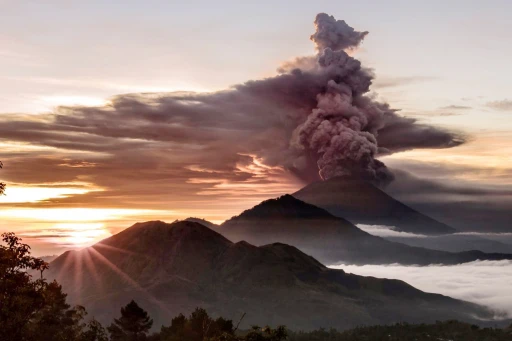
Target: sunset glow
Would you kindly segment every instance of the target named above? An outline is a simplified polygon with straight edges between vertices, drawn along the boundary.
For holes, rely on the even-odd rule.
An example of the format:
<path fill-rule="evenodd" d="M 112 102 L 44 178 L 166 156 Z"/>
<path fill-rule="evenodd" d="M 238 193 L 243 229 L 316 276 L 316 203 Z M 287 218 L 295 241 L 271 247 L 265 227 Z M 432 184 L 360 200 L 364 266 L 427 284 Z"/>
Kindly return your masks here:
<path fill-rule="evenodd" d="M 5 203 L 32 203 L 53 198 L 64 198 L 73 195 L 85 194 L 90 191 L 86 189 L 77 188 L 43 187 L 33 187 L 11 186 L 6 191 L 5 196 L 0 196 L 0 204 Z"/>
<path fill-rule="evenodd" d="M 89 246 L 105 238 L 109 237 L 112 234 L 105 228 L 105 224 L 99 223 L 59 223 L 57 224 L 51 225 L 49 229 L 38 230 L 33 232 L 25 232 L 20 235 L 23 237 L 38 238 L 46 242 L 58 245 L 62 245 L 66 247 L 77 248 Z"/>
<path fill-rule="evenodd" d="M 34 251 L 54 253 L 54 246 L 85 246 L 140 221 L 183 219 L 192 216 L 220 223 L 269 198 L 295 192 L 307 184 L 321 180 L 321 170 L 334 173 L 341 166 L 369 160 L 362 168 L 374 174 L 382 161 L 396 177 L 389 194 L 404 175 L 430 183 L 420 188 L 448 188 L 455 193 L 416 195 L 438 201 L 475 202 L 500 192 L 492 205 L 505 206 L 512 200 L 512 136 L 510 71 L 502 66 L 508 64 L 512 50 L 511 44 L 504 44 L 512 27 L 508 16 L 509 3 L 490 8 L 472 3 L 460 10 L 433 13 L 433 5 L 412 3 L 393 7 L 376 1 L 369 12 L 366 4 L 357 2 L 295 4 L 280 5 L 270 12 L 264 10 L 266 3 L 247 5 L 259 14 L 252 16 L 244 4 L 228 4 L 232 11 L 216 11 L 214 20 L 201 6 L 156 2 L 149 6 L 108 6 L 93 1 L 77 5 L 6 3 L 2 9 L 0 44 L 0 157 L 0 182 L 7 184 L 5 196 L 0 196 L 0 231 L 16 230 L 37 241 Z M 318 28 L 313 22 L 315 13 L 327 11 L 365 33 L 345 46 L 313 37 Z M 358 79 L 341 90 L 324 80 L 338 80 L 339 76 L 319 59 L 326 46 L 339 55 L 328 62 L 344 57 L 355 68 L 343 70 Z M 410 191 L 399 186 L 396 193 L 410 198 Z M 360 95 L 370 101 L 368 107 L 356 103 Z M 426 206 L 436 212 L 441 209 L 429 201 Z M 334 111 L 350 108 L 346 117 Z M 432 16 L 437 19 L 437 30 L 432 31 Z M 487 212 L 491 217 L 496 214 L 494 206 Z M 382 22 L 382 13 L 393 20 Z M 339 130 L 340 121 L 349 129 Z M 319 111 L 330 115 L 315 117 Z"/>

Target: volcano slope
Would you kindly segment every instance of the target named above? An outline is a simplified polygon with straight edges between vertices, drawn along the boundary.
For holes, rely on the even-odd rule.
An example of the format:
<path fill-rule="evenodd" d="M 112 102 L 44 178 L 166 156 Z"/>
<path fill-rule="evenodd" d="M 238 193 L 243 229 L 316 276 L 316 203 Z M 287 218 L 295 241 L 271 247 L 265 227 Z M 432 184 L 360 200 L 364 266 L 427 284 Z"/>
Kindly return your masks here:
<path fill-rule="evenodd" d="M 393 198 L 371 183 L 361 180 L 343 177 L 335 177 L 328 180 L 315 182 L 310 184 L 293 194 L 294 197 L 303 201 L 322 208 L 334 215 L 346 219 L 355 224 L 382 225 L 392 226 L 398 231 L 427 235 L 439 235 L 456 233 L 457 230 L 421 213 Z"/>
<path fill-rule="evenodd" d="M 479 260 L 495 260 L 512 259 L 512 254 L 500 253 L 486 253 L 479 251 L 451 252 L 414 247 L 391 241 L 366 233 L 345 219 L 336 217 L 325 210 L 297 199 L 290 195 L 285 195 L 276 199 L 267 200 L 235 217 L 228 220 L 219 226 L 217 230 L 232 241 L 239 241 L 243 240 L 256 245 L 263 245 L 275 242 L 280 242 L 295 246 L 304 252 L 311 255 L 325 264 L 345 263 L 360 264 L 385 264 L 396 263 L 412 265 L 445 264 L 456 264 Z"/>

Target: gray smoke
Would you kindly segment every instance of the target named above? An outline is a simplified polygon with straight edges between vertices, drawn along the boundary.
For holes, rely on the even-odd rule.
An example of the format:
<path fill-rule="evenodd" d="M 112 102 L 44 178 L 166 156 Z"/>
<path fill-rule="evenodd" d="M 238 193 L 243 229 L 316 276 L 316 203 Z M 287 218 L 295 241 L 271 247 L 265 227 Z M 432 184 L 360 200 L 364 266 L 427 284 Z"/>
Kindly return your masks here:
<path fill-rule="evenodd" d="M 360 32 L 356 31 L 342 20 L 337 20 L 333 17 L 325 13 L 321 13 L 316 16 L 315 24 L 316 32 L 309 38 L 315 42 L 319 51 L 322 51 L 328 47 L 335 51 L 340 50 L 353 49 L 357 48 L 368 33 L 369 32 Z"/>
<path fill-rule="evenodd" d="M 379 151 L 378 140 L 378 131 L 386 126 L 386 117 L 397 117 L 396 113 L 386 105 L 375 102 L 364 95 L 369 91 L 373 75 L 362 67 L 360 62 L 347 54 L 345 50 L 357 47 L 368 32 L 357 32 L 343 21 L 336 21 L 332 16 L 322 13 L 317 15 L 315 22 L 317 32 L 311 36 L 319 51 L 317 62 L 321 73 L 326 73 L 329 79 L 326 84 L 325 89 L 316 96 L 317 106 L 295 132 L 295 144 L 317 155 L 320 176 L 325 179 L 337 176 L 358 176 L 381 184 L 392 180 L 392 176 L 383 163 L 375 159 Z"/>

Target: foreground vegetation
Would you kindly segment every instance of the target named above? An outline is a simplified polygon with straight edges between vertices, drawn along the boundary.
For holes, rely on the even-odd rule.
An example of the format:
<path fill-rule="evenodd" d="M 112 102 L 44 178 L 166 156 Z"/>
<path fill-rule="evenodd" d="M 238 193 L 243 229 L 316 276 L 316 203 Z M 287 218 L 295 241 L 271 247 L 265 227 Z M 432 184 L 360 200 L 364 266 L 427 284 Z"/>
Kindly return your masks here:
<path fill-rule="evenodd" d="M 284 340 L 297 341 L 319 341 L 408 340 L 461 340 L 468 341 L 477 340 L 508 341 L 512 340 L 512 326 L 507 329 L 484 328 L 456 321 L 439 322 L 431 325 L 398 324 L 391 326 L 361 327 L 346 331 L 340 332 L 333 329 L 308 332 L 297 332 L 289 331 L 283 326 L 275 328 L 254 326 L 251 330 L 242 331 L 230 320 L 210 317 L 204 309 L 198 308 L 188 316 L 180 315 L 172 319 L 169 326 L 162 326 L 159 332 L 150 332 L 153 326 L 153 319 L 133 300 L 121 309 L 120 315 L 106 328 L 93 318 L 88 318 L 85 308 L 80 306 L 71 307 L 66 301 L 66 294 L 62 292 L 62 288 L 56 281 L 48 283 L 43 277 L 43 272 L 50 266 L 46 262 L 30 255 L 30 247 L 22 242 L 14 233 L 3 233 L 2 238 L 4 245 L 0 245 L 0 321 L 1 339 L 7 341 L 143 341 L 280 341 Z M 33 278 L 32 273 L 39 273 L 38 278 Z"/>
<path fill-rule="evenodd" d="M 512 328 L 505 329 L 485 328 L 479 328 L 478 326 L 456 321 L 446 321 L 427 325 L 398 324 L 390 326 L 381 326 L 359 327 L 348 331 L 340 332 L 333 330 L 320 330 L 306 333 L 302 332 L 296 333 L 291 332 L 288 338 L 291 341 L 365 341 L 381 340 L 398 341 L 429 341 L 433 340 L 474 341 L 508 341 L 512 340 Z"/>

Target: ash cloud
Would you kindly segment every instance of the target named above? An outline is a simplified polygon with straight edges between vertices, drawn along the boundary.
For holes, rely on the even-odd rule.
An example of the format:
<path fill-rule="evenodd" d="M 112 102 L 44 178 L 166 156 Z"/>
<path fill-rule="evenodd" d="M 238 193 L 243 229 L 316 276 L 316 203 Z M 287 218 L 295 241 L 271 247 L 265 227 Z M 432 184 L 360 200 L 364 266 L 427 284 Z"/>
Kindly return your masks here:
<path fill-rule="evenodd" d="M 512 187 L 511 183 L 512 175 L 511 169 L 494 169 L 480 168 L 485 165 L 457 165 L 401 160 L 387 160 L 393 171 L 397 180 L 384 189 L 388 194 L 415 209 L 455 228 L 460 231 L 471 232 L 477 231 L 487 233 L 500 233 L 499 241 L 504 241 L 506 237 L 502 232 L 510 232 L 510 223 L 512 219 Z M 465 181 L 459 178 L 461 174 L 474 178 L 493 179 L 492 183 Z M 491 234 L 487 237 L 494 239 Z"/>
<path fill-rule="evenodd" d="M 454 147 L 464 142 L 464 138 L 437 128 L 417 123 L 415 119 L 407 118 L 400 116 L 386 104 L 377 102 L 367 95 L 374 76 L 368 69 L 363 68 L 360 62 L 347 54 L 346 50 L 356 49 L 369 32 L 358 32 L 344 22 L 322 13 L 317 15 L 315 22 L 317 32 L 310 37 L 318 49 L 318 72 L 326 74 L 328 80 L 324 90 L 316 95 L 317 105 L 302 124 L 295 130 L 295 144 L 315 156 L 321 178 L 327 179 L 337 176 L 361 177 L 378 184 L 389 183 L 394 177 L 383 163 L 375 159 L 379 152 L 388 153 L 414 148 Z"/>
<path fill-rule="evenodd" d="M 358 47 L 369 32 L 360 32 L 356 31 L 342 20 L 337 20 L 332 16 L 325 13 L 321 13 L 316 16 L 315 22 L 316 32 L 309 38 L 315 43 L 318 50 L 322 52 L 325 48 L 329 48 L 335 51 L 337 50 L 354 49 Z"/>
<path fill-rule="evenodd" d="M 210 195 L 215 191 L 232 187 L 214 187 L 221 183 L 275 186 L 272 195 L 289 191 L 278 186 L 289 174 L 304 183 L 340 175 L 361 177 L 380 183 L 389 182 L 393 175 L 376 156 L 416 148 L 450 148 L 465 142 L 459 134 L 423 124 L 414 119 L 401 116 L 386 103 L 377 102 L 368 94 L 375 75 L 345 51 L 355 49 L 369 33 L 358 31 L 326 14 L 319 14 L 315 21 L 317 30 L 311 37 L 319 53 L 315 56 L 300 57 L 282 66 L 276 76 L 236 85 L 224 91 L 209 93 L 193 93 L 187 92 L 120 95 L 110 99 L 108 105 L 93 107 L 60 107 L 51 113 L 34 116 L 12 115 L 0 117 L 0 140 L 54 148 L 54 152 L 33 152 L 31 159 L 9 150 L 2 160 L 17 171 L 5 172 L 7 181 L 22 183 L 35 183 L 57 181 L 87 181 L 105 189 L 101 192 L 59 200 L 75 204 L 82 200 L 99 205 L 114 198 L 133 204 L 134 196 L 143 201 L 169 199 L 172 192 L 180 192 L 182 197 L 191 200 L 197 192 Z M 74 162 L 91 165 L 87 167 L 62 167 L 62 154 Z"/>

